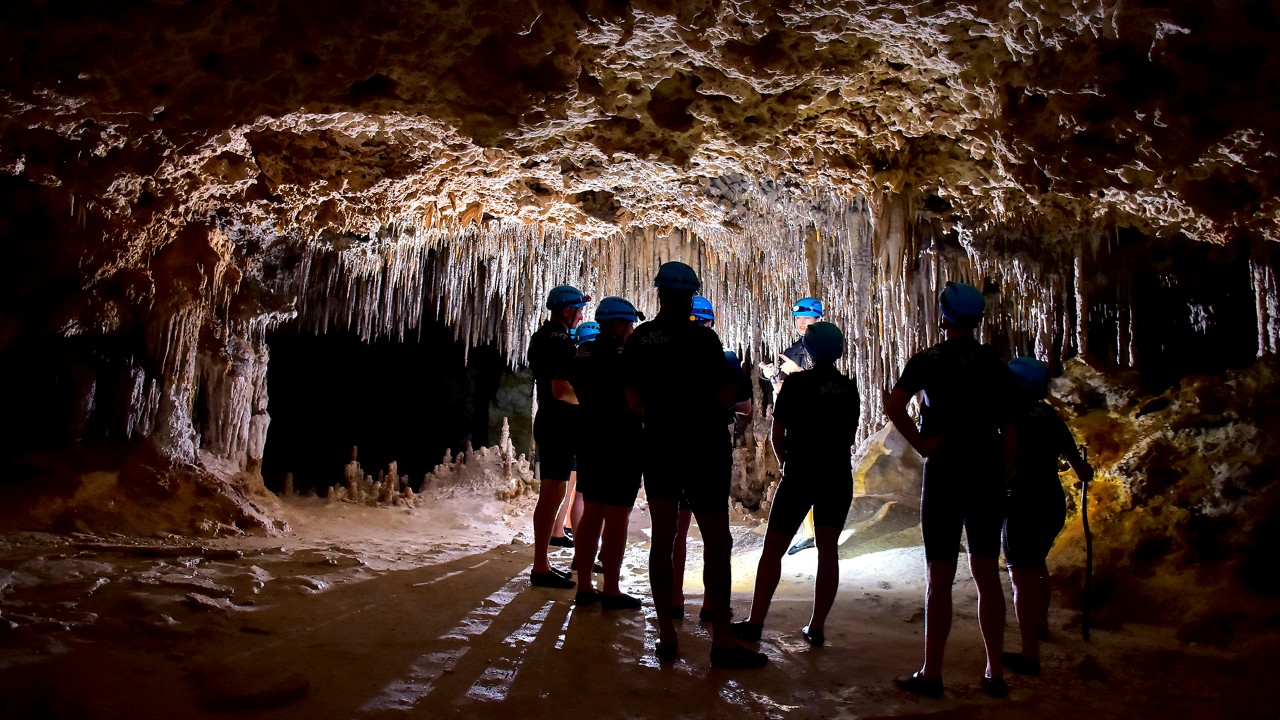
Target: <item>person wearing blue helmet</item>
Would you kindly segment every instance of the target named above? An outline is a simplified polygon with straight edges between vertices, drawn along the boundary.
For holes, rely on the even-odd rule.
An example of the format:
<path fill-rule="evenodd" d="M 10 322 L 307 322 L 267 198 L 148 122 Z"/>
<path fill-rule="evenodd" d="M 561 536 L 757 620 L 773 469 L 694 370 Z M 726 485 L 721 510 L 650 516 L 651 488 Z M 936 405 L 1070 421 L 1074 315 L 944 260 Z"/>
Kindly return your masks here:
<path fill-rule="evenodd" d="M 574 586 L 569 573 L 552 567 L 548 559 L 548 548 L 553 532 L 559 507 L 566 494 L 566 487 L 574 470 L 574 439 L 579 429 L 578 401 L 570 379 L 576 350 L 574 342 L 568 332 L 581 322 L 584 307 L 590 298 L 572 285 L 560 285 L 549 291 L 546 306 L 551 315 L 531 338 L 527 353 L 528 361 L 534 377 L 537 406 L 533 430 L 540 472 L 539 498 L 533 516 L 535 557 L 530 579 L 533 586 L 571 590 Z"/>
<path fill-rule="evenodd" d="M 575 534 L 578 587 L 575 604 L 583 606 L 599 602 L 605 611 L 641 608 L 640 599 L 622 592 L 619 582 L 631 511 L 641 485 L 641 466 L 619 448 L 638 441 L 642 431 L 641 418 L 628 406 L 622 366 L 622 350 L 636 322 L 645 318 L 632 303 L 621 297 L 606 297 L 599 302 L 595 315 L 601 331 L 594 341 L 579 346 L 575 361 L 574 384 L 583 412 L 583 433 L 578 448 L 578 487 L 585 501 L 583 513 Z M 604 579 L 601 593 L 595 590 L 593 574 L 598 546 Z"/>
<path fill-rule="evenodd" d="M 1012 435 L 1000 432 L 1011 422 L 1012 375 L 994 348 L 980 343 L 974 334 L 983 317 L 986 303 L 980 291 L 968 284 L 948 283 L 938 298 L 944 341 L 911 356 L 885 402 L 885 413 L 908 442 L 925 458 L 920 513 L 927 567 L 924 663 L 918 672 L 895 679 L 900 689 L 935 698 L 943 693 L 942 664 L 953 613 L 951 598 L 962 528 L 967 539 L 970 571 L 977 585 L 980 628 L 987 660 L 981 686 L 992 696 L 1003 697 L 1007 692 L 1001 657 L 1005 617 L 1005 604 L 998 568 L 1004 507 L 1006 442 Z M 919 429 L 912 421 L 906 407 L 912 398 L 923 392 Z"/>
<path fill-rule="evenodd" d="M 733 444 L 737 445 L 752 411 L 752 387 L 742 367 L 742 362 L 733 350 L 724 350 L 725 359 L 737 390 L 734 405 L 728 419 L 734 425 Z M 687 537 L 693 514 L 687 504 L 682 502 L 678 518 L 677 533 L 674 545 L 673 568 L 674 588 L 672 608 L 675 618 L 684 618 L 684 592 L 683 581 L 687 560 Z M 694 295 L 690 319 L 695 324 L 714 329 L 716 317 L 713 304 L 704 296 Z M 711 618 L 710 609 L 704 606 L 699 613 L 700 619 L 707 620 Z"/>
<path fill-rule="evenodd" d="M 584 508 L 584 504 L 581 494 L 577 489 L 577 471 L 570 473 L 570 479 L 566 487 L 565 500 L 561 503 L 552 527 L 553 532 L 549 542 L 550 546 L 570 549 L 574 548 L 573 529 L 581 519 Z M 599 323 L 593 322 L 581 322 L 577 327 L 570 330 L 570 334 L 577 346 L 592 342 L 600 333 Z"/>
<path fill-rule="evenodd" d="M 1015 613 L 1020 631 L 1021 647 L 1019 653 L 1002 653 L 1003 665 L 1020 674 L 1040 675 L 1039 635 L 1047 628 L 1050 585 L 1046 559 L 1066 519 L 1066 500 L 1057 466 L 1059 458 L 1065 458 L 1084 484 L 1092 480 L 1093 472 L 1078 450 L 1074 437 L 1065 422 L 1045 400 L 1048 394 L 1049 372 L 1044 363 L 1029 357 L 1020 357 L 1008 363 L 1018 390 L 1014 412 L 1016 445 L 1013 474 L 1009 482 L 1008 503 L 1004 525 L 1004 552 L 1012 583 Z"/>
<path fill-rule="evenodd" d="M 689 321 L 694 296 L 701 284 L 692 268 L 681 262 L 666 262 L 659 269 L 654 283 L 658 290 L 659 314 L 652 320 L 637 327 L 626 343 L 623 355 L 628 403 L 643 419 L 641 462 L 652 524 L 649 574 L 659 627 L 657 655 L 661 662 L 673 662 L 678 654 L 678 638 L 670 599 L 673 595 L 673 556 L 680 501 L 686 500 L 696 518 L 703 538 L 705 603 L 712 615 L 711 665 L 718 667 L 739 668 L 764 666 L 769 658 L 740 644 L 730 632 L 730 549 L 728 502 L 732 468 L 730 438 L 725 415 L 733 404 L 734 388 L 716 332 Z"/>
<path fill-rule="evenodd" d="M 575 339 L 575 343 L 580 346 L 594 340 L 600 335 L 601 327 L 599 322 L 583 322 L 576 328 Z"/>
<path fill-rule="evenodd" d="M 780 390 L 785 379 L 795 374 L 812 368 L 814 364 L 809 350 L 805 342 L 805 335 L 808 327 L 821 320 L 824 314 L 824 306 L 821 300 L 811 297 L 805 297 L 797 301 L 792 307 L 793 323 L 799 336 L 795 343 L 781 353 L 778 358 L 778 363 L 760 363 L 761 375 L 771 382 L 770 390 L 775 397 Z M 809 513 L 805 517 L 801 527 L 802 532 L 800 537 L 788 550 L 787 554 L 792 555 L 815 546 L 815 528 L 813 515 Z"/>
<path fill-rule="evenodd" d="M 800 632 L 813 647 L 825 645 L 825 622 L 834 602 L 839 581 L 838 540 L 852 501 L 853 485 L 850 449 L 856 440 L 861 401 L 855 382 L 839 371 L 835 364 L 845 352 L 845 337 L 838 327 L 825 321 L 809 325 L 804 337 L 815 367 L 788 380 L 779 393 L 774 410 L 772 436 L 774 450 L 783 473 L 772 502 L 765 540 L 758 566 L 749 619 L 733 625 L 737 637 L 758 643 L 781 573 L 781 559 L 807 513 L 814 514 L 818 560 L 813 609 L 810 621 Z"/>

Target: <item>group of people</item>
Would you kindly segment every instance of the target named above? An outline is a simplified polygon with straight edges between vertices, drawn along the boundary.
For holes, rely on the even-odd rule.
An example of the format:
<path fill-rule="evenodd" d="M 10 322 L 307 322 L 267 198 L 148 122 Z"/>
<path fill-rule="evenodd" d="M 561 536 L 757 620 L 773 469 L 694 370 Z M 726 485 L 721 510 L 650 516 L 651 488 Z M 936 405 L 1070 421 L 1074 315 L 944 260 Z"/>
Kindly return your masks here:
<path fill-rule="evenodd" d="M 684 539 L 691 517 L 697 520 L 704 544 L 704 598 L 699 617 L 712 625 L 711 665 L 744 669 L 766 665 L 769 658 L 751 647 L 762 635 L 784 554 L 817 546 L 818 564 L 812 616 L 800 632 L 813 647 L 825 645 L 825 625 L 839 585 L 838 540 L 852 503 L 851 450 L 857 436 L 860 400 L 857 384 L 835 366 L 846 350 L 845 336 L 836 325 L 821 320 L 825 308 L 817 298 L 803 298 L 792 308 L 799 341 L 759 371 L 775 393 L 771 442 L 784 474 L 772 501 L 749 617 L 731 624 L 729 501 L 733 422 L 750 414 L 752 389 L 735 354 L 724 350 L 714 329 L 715 313 L 694 270 L 682 262 L 667 262 L 656 273 L 659 313 L 649 321 L 624 297 L 605 297 L 596 306 L 594 323 L 581 323 L 589 297 L 573 286 L 556 286 L 547 297 L 548 319 L 531 338 L 528 355 L 536 386 L 535 438 L 542 482 L 534 516 L 535 556 L 530 578 L 532 586 L 577 590 L 574 603 L 612 610 L 640 608 L 642 601 L 621 591 L 619 578 L 631 509 L 643 483 L 652 520 L 649 574 L 660 634 L 655 652 L 661 661 L 674 661 L 680 650 L 675 620 L 683 618 Z M 911 357 L 886 400 L 886 415 L 925 460 L 920 516 L 927 564 L 924 663 L 919 670 L 894 681 L 903 690 L 927 696 L 942 695 L 942 661 L 952 616 L 951 591 L 963 532 L 979 598 L 979 625 L 988 658 L 981 685 L 993 696 L 1007 693 L 1002 670 L 1039 674 L 1039 640 L 1047 630 L 1049 583 L 1045 559 L 1065 520 L 1065 497 L 1057 475 L 1057 460 L 1064 456 L 1085 483 L 1092 475 L 1065 424 L 1046 402 L 1049 368 L 1031 357 L 1007 363 L 974 336 L 986 308 L 982 293 L 970 285 L 949 283 L 938 298 L 944 341 Z M 552 567 L 547 556 L 568 484 L 574 476 L 584 505 L 573 530 L 574 573 Z M 1018 653 L 1003 652 L 1005 604 L 998 573 L 1001 549 L 1010 569 L 1022 645 Z M 918 428 L 907 411 L 915 395 L 924 394 Z M 794 546 L 789 543 L 803 525 L 807 530 Z"/>

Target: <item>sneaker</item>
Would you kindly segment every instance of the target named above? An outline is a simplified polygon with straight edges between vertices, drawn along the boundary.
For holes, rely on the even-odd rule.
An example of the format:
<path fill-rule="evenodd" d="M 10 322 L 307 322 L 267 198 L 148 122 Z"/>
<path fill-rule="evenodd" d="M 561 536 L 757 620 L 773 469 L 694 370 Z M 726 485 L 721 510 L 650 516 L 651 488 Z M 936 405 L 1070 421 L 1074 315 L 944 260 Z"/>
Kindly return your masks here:
<path fill-rule="evenodd" d="M 790 547 L 787 551 L 787 555 L 793 555 L 807 549 L 814 548 L 816 545 L 814 538 L 802 538 Z"/>
<path fill-rule="evenodd" d="M 677 658 L 678 652 L 678 641 L 672 641 L 668 642 L 658 641 L 656 648 L 656 655 L 661 662 L 672 662 Z"/>
<path fill-rule="evenodd" d="M 713 612 L 704 606 L 699 611 L 699 620 L 702 622 L 711 622 L 714 618 Z M 729 615 L 730 620 L 734 615 L 734 611 L 730 610 Z"/>
<path fill-rule="evenodd" d="M 600 574 L 604 573 L 604 569 L 602 565 L 598 562 L 593 564 L 593 574 Z"/>
<path fill-rule="evenodd" d="M 564 536 L 572 540 L 573 534 L 572 528 L 564 527 L 562 530 Z"/>
<path fill-rule="evenodd" d="M 941 678 L 928 678 L 917 672 L 911 675 L 901 676 L 894 680 L 895 685 L 902 690 L 927 697 L 936 698 L 943 696 L 943 683 Z"/>
<path fill-rule="evenodd" d="M 1003 698 L 1007 696 L 1008 692 L 1008 686 L 1005 680 L 1001 677 L 992 678 L 984 676 L 981 682 L 982 687 L 987 694 L 995 698 Z"/>
<path fill-rule="evenodd" d="M 812 647 L 822 647 L 825 643 L 825 635 L 823 629 L 812 629 L 807 625 L 802 628 L 802 635 Z"/>
<path fill-rule="evenodd" d="M 584 606 L 596 603 L 601 601 L 602 595 L 594 590 L 582 590 L 576 593 L 574 603 L 577 606 Z"/>
<path fill-rule="evenodd" d="M 564 570 L 551 566 L 549 571 L 563 578 L 572 579 L 573 575 L 572 571 Z"/>
<path fill-rule="evenodd" d="M 629 609 L 638 609 L 642 607 L 642 600 L 624 593 L 619 595 L 603 595 L 600 599 L 603 610 L 607 611 Z"/>
<path fill-rule="evenodd" d="M 550 546 L 570 549 L 574 548 L 574 543 L 572 539 L 566 536 L 561 537 L 552 537 L 549 542 Z"/>
<path fill-rule="evenodd" d="M 571 589 L 575 587 L 575 582 L 553 571 L 547 572 L 531 572 L 530 577 L 531 586 L 558 589 Z"/>
<path fill-rule="evenodd" d="M 1002 663 L 1004 667 L 1020 675 L 1031 676 L 1039 676 L 1041 672 L 1041 665 L 1039 662 L 1030 660 L 1020 653 L 1006 652 L 1002 652 Z"/>
<path fill-rule="evenodd" d="M 733 635 L 738 638 L 750 642 L 759 642 L 762 634 L 763 623 L 752 623 L 748 621 L 741 621 L 732 624 L 730 630 Z"/>
<path fill-rule="evenodd" d="M 762 667 L 768 663 L 768 658 L 765 654 L 740 646 L 718 646 L 712 645 L 710 653 L 710 662 L 713 667 L 734 669 L 747 668 L 757 668 Z"/>

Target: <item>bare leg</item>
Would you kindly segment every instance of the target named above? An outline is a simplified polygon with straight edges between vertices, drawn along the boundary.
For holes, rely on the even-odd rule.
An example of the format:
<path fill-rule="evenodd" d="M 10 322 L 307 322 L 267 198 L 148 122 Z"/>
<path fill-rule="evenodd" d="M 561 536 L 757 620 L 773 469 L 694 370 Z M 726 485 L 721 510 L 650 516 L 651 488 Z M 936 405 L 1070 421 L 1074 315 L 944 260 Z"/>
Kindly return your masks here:
<path fill-rule="evenodd" d="M 575 491 L 577 489 L 571 489 L 572 497 L 568 519 L 568 527 L 576 534 L 584 509 L 584 499 L 581 493 Z"/>
<path fill-rule="evenodd" d="M 672 598 L 673 549 L 678 515 L 678 501 L 673 499 L 649 498 L 651 522 L 651 546 L 649 570 L 652 598 Z M 659 627 L 659 640 L 663 643 L 674 643 L 678 640 L 672 612 L 672 607 L 667 603 L 654 601 Z"/>
<path fill-rule="evenodd" d="M 839 584 L 838 543 L 840 528 L 834 527 L 818 527 L 815 534 L 818 556 L 818 565 L 815 585 L 814 606 L 809 626 L 810 630 L 824 631 L 825 621 L 833 605 Z"/>
<path fill-rule="evenodd" d="M 604 504 L 596 502 L 586 502 L 580 522 L 576 525 L 574 566 L 578 576 L 578 592 L 589 592 L 594 590 L 593 579 L 594 563 L 602 526 L 606 520 L 607 510 Z"/>
<path fill-rule="evenodd" d="M 1041 620 L 1047 611 L 1047 598 L 1042 595 L 1044 585 L 1043 580 L 1047 579 L 1047 567 L 1043 565 L 1037 567 L 1010 567 L 1010 574 L 1012 582 L 1015 614 L 1019 627 L 1021 642 L 1021 655 L 1029 661 L 1040 662 L 1038 634 Z"/>
<path fill-rule="evenodd" d="M 986 677 L 1001 678 L 1003 674 L 1002 660 L 1001 655 L 1002 651 L 1006 613 L 1004 594 L 999 578 L 998 558 L 969 556 L 970 569 L 977 587 L 978 599 L 978 615 L 979 625 L 987 657 Z"/>
<path fill-rule="evenodd" d="M 604 572 L 603 594 L 614 596 L 622 594 L 619 584 L 621 566 L 625 551 L 631 506 L 604 505 L 604 526 L 601 551 L 601 558 Z M 593 563 L 590 559 L 583 559 L 589 565 Z M 580 573 L 583 566 L 579 565 Z M 586 516 L 584 511 L 584 526 Z"/>
<path fill-rule="evenodd" d="M 712 611 L 712 646 L 732 647 L 739 645 L 730 632 L 730 587 L 731 583 L 730 556 L 732 540 L 729 530 L 727 505 L 718 509 L 694 512 L 704 544 L 704 571 L 703 575 L 705 591 L 704 605 Z"/>
<path fill-rule="evenodd" d="M 678 514 L 676 535 L 673 550 L 673 579 L 672 608 L 683 606 L 685 600 L 683 582 L 686 568 L 688 531 L 692 520 L 692 512 L 686 509 L 681 509 Z"/>
<path fill-rule="evenodd" d="M 562 502 L 557 506 L 558 510 L 552 528 L 552 532 L 550 537 L 564 537 L 563 529 L 566 527 L 566 523 L 576 496 L 576 471 L 571 471 L 564 497 L 568 497 L 569 502 Z"/>
<path fill-rule="evenodd" d="M 941 678 L 945 649 L 952 622 L 952 587 L 957 567 L 957 561 L 929 561 L 926 587 L 925 610 L 925 660 L 921 673 L 925 678 Z"/>
<path fill-rule="evenodd" d="M 790 538 L 777 531 L 768 529 L 758 566 L 751 609 L 747 622 L 760 625 L 764 624 L 770 607 L 772 598 L 780 581 L 781 559 L 787 549 Z"/>
<path fill-rule="evenodd" d="M 540 486 L 539 495 L 533 518 L 535 541 L 534 539 L 535 556 L 533 572 L 541 573 L 550 571 L 548 559 L 548 544 L 552 535 L 552 528 L 556 521 L 556 511 L 564 497 L 566 482 L 562 481 L 542 479 Z"/>

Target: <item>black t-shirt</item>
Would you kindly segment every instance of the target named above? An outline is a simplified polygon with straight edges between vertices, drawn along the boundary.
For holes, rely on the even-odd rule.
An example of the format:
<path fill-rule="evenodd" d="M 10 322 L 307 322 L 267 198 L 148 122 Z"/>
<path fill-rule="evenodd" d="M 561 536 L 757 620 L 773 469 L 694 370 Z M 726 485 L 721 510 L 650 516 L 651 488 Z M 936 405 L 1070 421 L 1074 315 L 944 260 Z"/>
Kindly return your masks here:
<path fill-rule="evenodd" d="M 735 402 L 741 402 L 752 399 L 753 395 L 751 383 L 744 370 L 741 361 L 734 351 L 725 350 L 724 355 L 732 381 L 736 386 Z"/>
<path fill-rule="evenodd" d="M 1000 427 L 1011 420 L 1010 404 L 1014 395 L 1013 375 L 993 347 L 981 344 L 970 335 L 948 339 L 911 357 L 895 387 L 912 396 L 923 391 L 924 403 L 922 407 L 920 432 L 927 437 L 946 435 L 951 440 L 994 438 Z"/>
<path fill-rule="evenodd" d="M 850 449 L 853 433 L 857 428 L 860 411 L 860 398 L 855 382 L 843 374 L 832 364 L 823 364 L 789 378 L 779 391 L 774 410 L 774 420 L 783 424 L 786 434 L 787 473 L 802 472 L 811 468 L 849 468 L 851 462 Z"/>
<path fill-rule="evenodd" d="M 1075 439 L 1067 425 L 1046 402 L 1037 402 L 1024 406 L 1016 413 L 1017 445 L 1015 460 L 1016 473 L 1010 489 L 1012 497 L 1028 497 L 1060 496 L 1064 493 L 1058 475 L 1058 459 L 1073 452 L 1075 448 Z"/>
<path fill-rule="evenodd" d="M 641 427 L 640 417 L 629 408 L 625 393 L 622 348 L 613 337 L 602 335 L 595 340 L 578 347 L 573 369 L 572 381 L 583 415 L 583 434 L 588 446 L 614 441 L 623 444 L 637 440 Z M 609 447 L 618 446 L 611 443 Z"/>
<path fill-rule="evenodd" d="M 552 392 L 552 380 L 557 379 L 571 381 L 576 346 L 567 329 L 559 323 L 547 320 L 531 338 L 527 354 L 529 363 L 535 380 L 536 396 L 540 408 L 555 408 L 562 410 L 569 408 L 569 404 L 554 399 Z"/>
<path fill-rule="evenodd" d="M 728 365 L 718 336 L 713 330 L 689 321 L 686 316 L 660 315 L 653 320 L 639 325 L 628 340 L 623 354 L 626 385 L 637 392 L 645 405 L 644 427 L 646 432 L 679 442 L 695 443 L 722 435 L 727 437 L 726 410 L 719 398 L 720 388 L 731 381 Z"/>
<path fill-rule="evenodd" d="M 784 350 L 782 354 L 797 364 L 801 369 L 806 371 L 812 369 L 815 365 L 803 337 L 801 337 L 788 348 Z M 785 378 L 791 376 L 784 373 Z"/>

